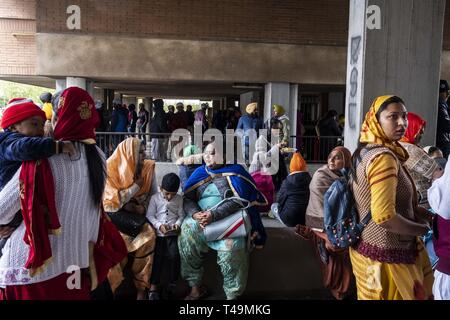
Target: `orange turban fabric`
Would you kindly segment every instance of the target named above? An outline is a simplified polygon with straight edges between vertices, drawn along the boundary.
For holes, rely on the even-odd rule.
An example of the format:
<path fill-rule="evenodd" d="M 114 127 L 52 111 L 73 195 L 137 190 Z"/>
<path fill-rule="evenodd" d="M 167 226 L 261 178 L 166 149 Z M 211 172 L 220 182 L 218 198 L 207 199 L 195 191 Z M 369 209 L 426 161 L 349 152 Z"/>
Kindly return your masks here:
<path fill-rule="evenodd" d="M 299 152 L 295 152 L 297 153 L 294 153 L 290 163 L 290 172 L 303 171 L 307 171 L 307 164 L 306 162 Z"/>

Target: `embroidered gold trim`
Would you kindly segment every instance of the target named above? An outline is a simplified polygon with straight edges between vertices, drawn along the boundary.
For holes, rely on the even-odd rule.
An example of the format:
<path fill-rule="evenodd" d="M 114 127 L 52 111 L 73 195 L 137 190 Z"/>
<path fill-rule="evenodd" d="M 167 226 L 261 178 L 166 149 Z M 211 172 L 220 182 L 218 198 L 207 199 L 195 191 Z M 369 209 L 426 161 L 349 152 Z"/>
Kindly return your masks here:
<path fill-rule="evenodd" d="M 92 111 L 93 106 L 89 104 L 85 101 L 83 101 L 79 107 L 77 109 L 80 115 L 80 117 L 82 120 L 86 120 L 91 118 L 92 116 Z"/>

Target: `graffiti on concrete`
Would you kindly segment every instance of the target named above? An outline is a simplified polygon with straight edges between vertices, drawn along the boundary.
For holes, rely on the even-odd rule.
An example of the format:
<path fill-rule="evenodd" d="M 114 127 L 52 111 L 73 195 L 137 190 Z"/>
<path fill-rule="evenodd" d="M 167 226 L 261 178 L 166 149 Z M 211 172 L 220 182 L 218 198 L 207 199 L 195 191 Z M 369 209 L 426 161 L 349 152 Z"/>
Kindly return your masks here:
<path fill-rule="evenodd" d="M 361 36 L 356 36 L 358 37 L 353 37 L 351 40 L 351 65 L 355 65 L 357 63 L 359 55 L 359 50 L 361 42 Z"/>
<path fill-rule="evenodd" d="M 360 55 L 361 41 L 361 36 L 356 36 L 351 38 L 350 49 L 350 64 L 352 68 L 349 79 L 349 98 L 347 112 L 347 116 L 349 127 L 353 129 L 356 127 L 357 102 L 358 82 L 358 77 L 359 73 L 358 68 L 358 63 Z"/>

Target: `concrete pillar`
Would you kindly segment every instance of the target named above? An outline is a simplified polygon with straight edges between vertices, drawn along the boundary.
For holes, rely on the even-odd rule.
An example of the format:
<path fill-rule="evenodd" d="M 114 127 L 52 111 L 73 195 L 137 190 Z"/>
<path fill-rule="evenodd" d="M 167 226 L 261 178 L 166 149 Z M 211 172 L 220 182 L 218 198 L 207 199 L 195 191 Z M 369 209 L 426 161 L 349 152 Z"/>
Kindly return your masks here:
<path fill-rule="evenodd" d="M 298 98 L 298 84 L 291 84 L 290 86 L 289 111 L 287 114 L 290 120 L 290 135 L 294 137 L 297 133 L 297 122 Z M 290 138 L 290 143 L 292 147 L 296 147 L 296 139 L 294 138 Z"/>
<path fill-rule="evenodd" d="M 149 119 L 150 117 L 148 124 L 147 123 L 146 133 L 150 133 L 150 126 L 152 114 L 152 106 L 153 98 L 151 97 L 145 97 L 143 100 L 143 102 L 145 106 L 146 111 L 150 112 L 149 113 Z M 146 151 L 146 155 L 149 159 L 151 156 L 151 141 L 150 136 L 147 135 L 146 140 L 147 138 Z M 139 107 L 139 106 L 136 106 L 137 109 L 136 109 L 138 113 Z"/>
<path fill-rule="evenodd" d="M 264 112 L 263 117 L 264 122 L 267 123 L 273 115 L 272 108 L 274 104 L 278 104 L 283 106 L 289 119 L 290 125 L 290 136 L 296 135 L 297 114 L 298 102 L 298 84 L 280 83 L 267 83 L 265 87 Z M 295 139 L 290 138 L 290 146 Z"/>
<path fill-rule="evenodd" d="M 153 97 L 147 97 L 143 99 L 143 103 L 145 104 L 145 108 L 149 113 L 150 120 L 153 116 Z"/>
<path fill-rule="evenodd" d="M 56 92 L 66 89 L 66 79 L 56 79 L 55 83 L 56 85 Z"/>
<path fill-rule="evenodd" d="M 352 151 L 356 149 L 359 138 L 359 134 L 363 118 L 374 98 L 386 94 L 395 94 L 403 99 L 408 110 L 419 114 L 428 122 L 422 141 L 424 145 L 434 144 L 437 118 L 438 89 L 440 73 L 440 61 L 442 46 L 445 0 L 399 0 L 395 1 L 381 0 L 371 0 L 368 7 L 368 0 L 350 0 L 349 31 L 348 38 L 346 102 L 345 146 Z"/>
<path fill-rule="evenodd" d="M 94 101 L 99 100 L 106 103 L 105 96 L 105 89 L 98 88 L 94 88 L 92 98 L 93 96 Z"/>
<path fill-rule="evenodd" d="M 116 99 L 121 101 L 122 103 L 123 99 L 123 95 L 119 92 L 116 92 L 115 90 L 114 95 L 114 100 L 116 100 Z"/>
<path fill-rule="evenodd" d="M 86 80 L 86 91 L 92 96 L 90 97 L 94 97 L 94 82 L 90 80 Z"/>
<path fill-rule="evenodd" d="M 227 99 L 223 97 L 221 98 L 220 99 L 220 109 L 225 110 L 227 109 Z"/>
<path fill-rule="evenodd" d="M 266 84 L 265 87 L 264 112 L 263 118 L 265 122 L 271 118 L 273 113 L 272 110 L 272 105 L 277 104 L 282 105 L 286 111 L 289 118 L 290 94 L 290 83 L 278 83 L 272 82 Z"/>
<path fill-rule="evenodd" d="M 104 98 L 107 108 L 107 110 L 112 110 L 113 107 L 112 107 L 114 96 L 114 90 L 110 89 L 105 89 Z"/>
<path fill-rule="evenodd" d="M 73 86 L 81 88 L 85 90 L 87 89 L 87 82 L 85 78 L 75 77 L 67 77 L 66 80 L 66 84 L 67 88 L 69 87 L 73 87 Z"/>

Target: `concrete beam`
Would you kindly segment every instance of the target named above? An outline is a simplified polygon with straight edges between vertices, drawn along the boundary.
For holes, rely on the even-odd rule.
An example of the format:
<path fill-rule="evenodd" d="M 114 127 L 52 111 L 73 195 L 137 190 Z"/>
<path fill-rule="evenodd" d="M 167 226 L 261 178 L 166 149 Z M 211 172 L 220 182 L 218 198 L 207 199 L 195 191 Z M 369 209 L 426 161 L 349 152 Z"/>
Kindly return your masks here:
<path fill-rule="evenodd" d="M 56 79 L 55 81 L 56 87 L 56 91 L 60 91 L 65 89 L 66 87 L 67 89 L 67 84 L 66 79 Z"/>
<path fill-rule="evenodd" d="M 346 51 L 345 47 L 276 44 L 240 42 L 175 40 L 88 35 L 38 33 L 36 37 L 37 49 L 37 71 L 38 75 L 59 76 L 73 76 L 91 78 L 129 79 L 155 81 L 172 80 L 225 81 L 261 83 L 274 82 L 339 84 L 345 83 L 345 63 Z M 63 55 L 60 48 L 65 48 Z"/>

